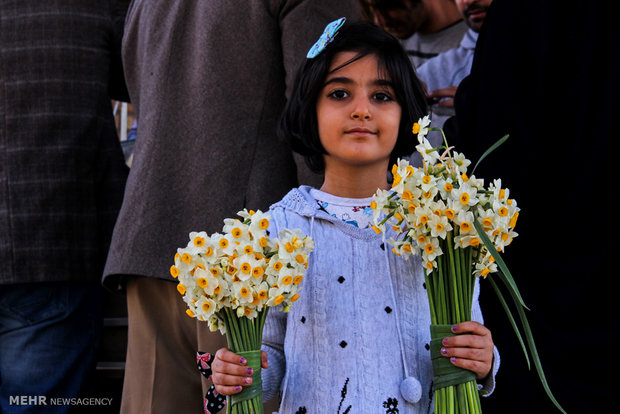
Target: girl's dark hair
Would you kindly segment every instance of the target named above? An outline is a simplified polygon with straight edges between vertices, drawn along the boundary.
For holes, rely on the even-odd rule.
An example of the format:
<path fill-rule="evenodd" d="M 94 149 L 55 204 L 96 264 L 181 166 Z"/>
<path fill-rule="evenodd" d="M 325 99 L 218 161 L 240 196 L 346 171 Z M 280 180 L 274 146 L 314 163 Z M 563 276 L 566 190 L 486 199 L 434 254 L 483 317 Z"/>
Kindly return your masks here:
<path fill-rule="evenodd" d="M 406 156 L 413 153 L 417 142 L 411 131 L 412 124 L 427 113 L 425 94 L 406 53 L 397 39 L 381 29 L 369 23 L 345 23 L 332 40 L 318 56 L 304 61 L 298 71 L 291 98 L 286 105 L 278 126 L 278 136 L 289 142 L 293 150 L 303 155 L 309 168 L 316 173 L 323 173 L 325 167 L 323 156 L 326 152 L 321 143 L 318 132 L 318 122 L 316 112 L 316 104 L 334 56 L 341 52 L 358 52 L 356 60 L 367 55 L 376 55 L 380 69 L 389 75 L 395 91 L 395 97 L 401 107 L 402 112 L 398 138 L 391 156 L 390 165 L 394 163 L 398 157 Z"/>

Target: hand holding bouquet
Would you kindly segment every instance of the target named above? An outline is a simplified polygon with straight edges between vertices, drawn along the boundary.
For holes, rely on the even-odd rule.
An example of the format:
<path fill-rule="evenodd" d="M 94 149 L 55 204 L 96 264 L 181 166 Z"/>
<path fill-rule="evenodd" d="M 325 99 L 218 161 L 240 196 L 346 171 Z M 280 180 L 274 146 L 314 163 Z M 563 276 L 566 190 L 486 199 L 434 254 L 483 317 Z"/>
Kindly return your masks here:
<path fill-rule="evenodd" d="M 282 305 L 285 312 L 299 297 L 300 284 L 303 280 L 308 263 L 308 255 L 313 249 L 312 238 L 301 235 L 299 231 L 285 229 L 275 238 L 271 238 L 268 232 L 270 216 L 266 213 L 243 210 L 237 214 L 243 219 L 225 219 L 222 233 L 215 233 L 209 236 L 204 232 L 192 232 L 187 247 L 178 249 L 170 274 L 179 280 L 177 288 L 188 307 L 187 314 L 207 323 L 212 331 L 218 330 L 227 336 L 230 350 L 246 358 L 249 367 L 253 368 L 253 383 L 239 394 L 230 396 L 226 413 L 262 413 L 262 390 L 260 368 L 260 350 L 264 323 L 269 307 Z"/>

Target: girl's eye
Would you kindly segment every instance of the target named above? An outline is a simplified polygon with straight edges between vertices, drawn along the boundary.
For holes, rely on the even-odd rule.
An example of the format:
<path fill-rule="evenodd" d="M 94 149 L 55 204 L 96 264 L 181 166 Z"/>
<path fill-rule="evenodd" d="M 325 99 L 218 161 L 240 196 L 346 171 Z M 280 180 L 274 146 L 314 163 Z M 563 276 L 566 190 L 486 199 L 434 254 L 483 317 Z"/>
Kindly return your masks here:
<path fill-rule="evenodd" d="M 344 99 L 348 97 L 350 95 L 344 90 L 336 90 L 334 91 L 330 92 L 328 96 L 338 100 Z"/>
<path fill-rule="evenodd" d="M 377 92 L 379 93 L 374 94 L 373 98 L 378 101 L 385 102 L 393 101 L 393 100 L 392 96 L 386 93 L 382 92 Z"/>

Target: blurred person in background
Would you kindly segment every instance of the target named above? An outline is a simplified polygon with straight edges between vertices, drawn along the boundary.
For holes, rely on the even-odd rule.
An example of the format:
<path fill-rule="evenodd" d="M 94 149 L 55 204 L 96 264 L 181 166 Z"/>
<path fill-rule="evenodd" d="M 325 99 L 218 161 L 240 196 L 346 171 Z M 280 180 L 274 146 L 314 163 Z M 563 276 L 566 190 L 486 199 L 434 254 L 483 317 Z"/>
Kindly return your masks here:
<path fill-rule="evenodd" d="M 101 289 L 100 282 L 113 227 L 121 204 L 127 172 L 113 118 L 111 99 L 127 100 L 120 55 L 123 24 L 127 3 L 122 1 L 58 0 L 51 2 L 26 2 L 15 0 L 0 0 L 0 233 L 0 412 L 66 413 L 70 406 L 32 405 L 45 399 L 78 397 L 85 379 L 94 367 L 102 330 Z M 30 397 L 23 406 L 15 397 Z"/>

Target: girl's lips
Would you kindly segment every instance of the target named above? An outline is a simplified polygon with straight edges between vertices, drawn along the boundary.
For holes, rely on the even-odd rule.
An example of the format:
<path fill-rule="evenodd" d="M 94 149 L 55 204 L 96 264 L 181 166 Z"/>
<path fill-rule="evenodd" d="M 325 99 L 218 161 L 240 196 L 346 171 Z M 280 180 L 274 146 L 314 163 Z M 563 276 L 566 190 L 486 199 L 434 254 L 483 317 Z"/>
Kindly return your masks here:
<path fill-rule="evenodd" d="M 364 128 L 355 128 L 344 131 L 348 134 L 363 135 L 368 135 L 375 134 L 375 132 L 371 130 Z"/>

